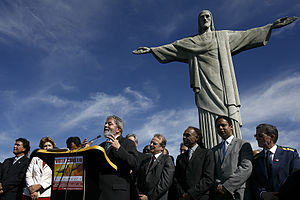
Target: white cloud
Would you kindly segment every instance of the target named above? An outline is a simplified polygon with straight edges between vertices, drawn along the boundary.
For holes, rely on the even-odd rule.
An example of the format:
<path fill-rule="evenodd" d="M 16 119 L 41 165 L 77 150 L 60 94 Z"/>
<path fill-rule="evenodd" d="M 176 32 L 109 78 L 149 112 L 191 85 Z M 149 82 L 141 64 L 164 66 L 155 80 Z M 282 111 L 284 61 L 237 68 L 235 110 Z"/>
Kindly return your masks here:
<path fill-rule="evenodd" d="M 14 141 L 13 137 L 12 139 L 11 136 L 13 134 L 11 134 L 7 132 L 0 132 L 0 145 L 11 143 L 15 142 Z"/>
<path fill-rule="evenodd" d="M 159 21 L 162 23 L 156 24 L 154 25 L 156 26 L 151 26 L 149 27 L 149 31 L 153 32 L 161 38 L 165 38 L 169 40 L 171 35 L 175 33 L 177 31 L 185 24 L 187 19 L 191 19 L 191 16 L 189 12 L 182 11 L 179 13 L 174 11 L 174 14 L 173 12 L 170 18 L 170 13 L 167 18 L 164 18 Z M 192 16 L 193 17 L 192 20 L 196 22 L 197 22 L 196 17 L 198 16 Z M 194 25 L 197 27 L 197 24 Z M 197 29 L 198 28 L 194 29 L 197 30 Z M 179 39 L 181 38 L 176 38 Z"/>
<path fill-rule="evenodd" d="M 74 102 L 73 108 L 74 112 L 68 113 L 65 118 L 66 119 L 61 122 L 60 126 L 62 130 L 72 128 L 81 124 L 81 122 L 94 118 L 104 117 L 112 113 L 117 113 L 121 116 L 129 115 L 140 112 L 144 112 L 153 106 L 152 104 L 152 100 L 144 96 L 140 93 L 128 87 L 124 89 L 124 93 L 131 95 L 128 96 L 121 94 L 114 96 L 103 93 L 98 93 L 92 96 L 89 100 L 82 102 Z"/>
<path fill-rule="evenodd" d="M 253 88 L 254 93 L 249 93 L 245 94 L 241 97 L 243 106 L 242 111 L 243 118 L 246 123 L 252 123 L 268 119 L 282 119 L 286 120 L 295 121 L 300 120 L 300 117 L 298 113 L 300 109 L 300 74 L 293 74 L 295 75 L 284 77 L 285 78 L 280 77 L 272 82 L 267 83 L 259 89 L 255 90 Z"/>
<path fill-rule="evenodd" d="M 152 138 L 154 134 L 158 133 L 162 134 L 166 137 L 167 141 L 167 145 L 166 147 L 172 156 L 178 155 L 179 151 L 179 145 L 182 141 L 182 135 L 184 130 L 189 126 L 193 126 L 198 127 L 198 112 L 196 106 L 193 108 L 184 108 L 176 110 L 164 110 L 154 114 L 146 118 L 143 126 L 133 131 L 137 135 L 139 139 L 139 149 L 142 150 L 145 145 L 149 143 Z"/>
<path fill-rule="evenodd" d="M 17 39 L 21 42 L 33 45 L 36 45 L 46 50 L 51 46 L 53 47 L 53 42 L 59 45 L 58 40 L 62 42 L 73 46 L 70 42 L 73 42 L 74 46 L 75 46 L 81 42 L 80 38 L 83 39 L 90 35 L 92 30 L 87 29 L 89 24 L 93 23 L 95 17 L 100 15 L 104 10 L 105 6 L 103 5 L 103 1 L 97 1 L 91 0 L 84 2 L 80 1 L 70 2 L 59 0 L 55 1 L 39 0 L 33 2 L 17 0 L 15 1 L 9 1 L 5 3 L 1 3 L 5 9 L 1 9 L 0 32 L 10 37 Z M 50 48 L 51 51 L 54 48 Z"/>
<path fill-rule="evenodd" d="M 153 106 L 152 100 L 144 96 L 139 92 L 128 87 L 125 88 L 121 94 L 115 95 L 110 95 L 103 93 L 98 93 L 91 95 L 88 99 L 81 101 L 70 100 L 53 95 L 46 94 L 47 90 L 25 98 L 18 98 L 15 93 L 10 93 L 6 100 L 10 102 L 14 102 L 14 109 L 7 112 L 10 117 L 16 119 L 31 112 L 31 118 L 36 117 L 36 123 L 39 124 L 44 121 L 41 116 L 45 117 L 51 122 L 49 119 L 53 119 L 52 129 L 55 126 L 55 132 L 59 132 L 66 131 L 66 129 L 70 129 L 81 126 L 84 122 L 101 116 L 104 117 L 112 113 L 117 113 L 122 116 L 135 114 L 140 112 L 144 112 Z M 43 109 L 43 113 L 40 113 L 40 109 Z"/>
<path fill-rule="evenodd" d="M 77 91 L 78 89 L 74 86 L 66 84 L 61 82 L 60 84 L 59 82 L 59 85 L 63 90 L 68 91 Z"/>
<path fill-rule="evenodd" d="M 0 135 L 0 145 L 3 146 L 7 146 L 9 147 L 5 150 L 7 151 L 1 151 L 0 157 L 0 161 L 2 161 L 9 157 L 13 157 L 15 155 L 11 152 L 13 152 L 13 146 L 16 138 L 12 138 L 12 134 L 8 132 L 2 132 L 1 130 Z"/>
<path fill-rule="evenodd" d="M 26 98 L 22 103 L 24 106 L 33 107 L 34 107 L 38 104 L 45 104 L 50 105 L 54 107 L 58 107 L 59 108 L 64 107 L 67 105 L 71 104 L 72 102 L 68 100 L 60 98 L 54 95 L 40 94 L 38 95 Z"/>
<path fill-rule="evenodd" d="M 299 132 L 297 128 L 300 118 L 299 114 L 300 106 L 300 74 L 294 74 L 287 76 L 274 78 L 272 82 L 268 82 L 257 88 L 252 88 L 250 93 L 248 93 L 241 95 L 242 103 L 242 116 L 244 127 L 242 128 L 243 138 L 250 140 L 254 148 L 258 148 L 255 140 L 253 136 L 255 133 L 255 127 L 261 123 L 269 123 L 275 125 L 279 130 L 279 139 L 277 143 L 284 146 L 288 146 L 300 149 L 300 140 L 298 136 Z"/>
<path fill-rule="evenodd" d="M 101 38 L 101 33 L 105 34 L 105 29 L 99 33 L 95 27 L 100 28 L 94 24 L 105 20 L 106 10 L 103 1 L 96 0 L 80 1 L 74 1 L 70 2 L 61 0 L 53 1 L 44 0 L 28 1 L 17 0 L 15 1 L 4 1 L 7 3 L 0 2 L 1 9 L 0 16 L 0 42 L 4 40 L 6 44 L 12 42 L 12 46 L 16 41 L 30 48 L 36 49 L 40 49 L 46 52 L 47 57 L 43 59 L 39 66 L 44 66 L 50 70 L 54 68 L 71 67 L 82 65 L 83 66 L 99 66 L 97 59 L 89 50 L 86 44 L 97 38 Z M 45 78 L 50 75 L 46 74 Z"/>
<path fill-rule="evenodd" d="M 224 0 L 218 8 L 218 12 L 225 16 L 227 17 L 219 20 L 227 20 L 222 23 L 224 23 L 231 27 L 236 27 L 238 24 L 247 22 L 247 21 L 255 19 L 259 23 L 252 26 L 264 25 L 261 23 L 272 23 L 273 19 L 284 17 L 290 15 L 290 13 L 299 13 L 299 3 L 293 2 L 289 2 L 289 6 L 287 6 L 287 2 L 283 0 L 249 0 L 245 1 L 235 0 Z M 267 10 L 272 12 L 272 16 L 266 15 Z M 259 21 L 259 19 L 263 20 L 265 21 Z M 265 19 L 266 16 L 269 17 Z"/>

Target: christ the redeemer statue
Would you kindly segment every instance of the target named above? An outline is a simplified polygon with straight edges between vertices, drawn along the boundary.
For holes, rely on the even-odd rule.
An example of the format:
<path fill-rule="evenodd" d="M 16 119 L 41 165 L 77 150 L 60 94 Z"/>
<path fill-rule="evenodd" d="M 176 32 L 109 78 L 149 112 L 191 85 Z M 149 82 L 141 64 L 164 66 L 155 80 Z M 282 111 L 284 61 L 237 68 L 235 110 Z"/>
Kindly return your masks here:
<path fill-rule="evenodd" d="M 233 132 L 236 137 L 241 138 L 241 133 L 240 128 L 242 124 L 240 113 L 240 102 L 238 89 L 232 60 L 232 56 L 246 50 L 261 46 L 266 45 L 271 34 L 272 29 L 283 27 L 295 21 L 297 17 L 285 17 L 265 26 L 244 31 L 229 31 L 227 30 L 215 31 L 212 14 L 207 10 L 202 10 L 198 17 L 199 29 L 199 33 L 194 36 L 185 38 L 163 46 L 149 48 L 147 47 L 141 47 L 133 51 L 134 54 L 141 54 L 152 53 L 159 62 L 166 63 L 174 61 L 184 62 L 189 64 L 190 80 L 191 87 L 195 93 L 195 101 L 198 108 L 200 129 L 203 135 L 204 141 L 207 148 L 211 148 L 220 142 L 221 138 L 216 134 L 215 125 L 215 120 L 218 116 L 223 115 L 231 117 L 233 125 Z"/>

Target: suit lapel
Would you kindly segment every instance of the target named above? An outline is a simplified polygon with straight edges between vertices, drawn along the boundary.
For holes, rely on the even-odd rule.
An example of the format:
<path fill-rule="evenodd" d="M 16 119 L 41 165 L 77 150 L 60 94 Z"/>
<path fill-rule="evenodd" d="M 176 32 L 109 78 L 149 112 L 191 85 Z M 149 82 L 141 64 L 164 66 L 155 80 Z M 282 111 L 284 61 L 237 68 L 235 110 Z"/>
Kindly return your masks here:
<path fill-rule="evenodd" d="M 235 145 L 235 144 L 237 141 L 238 140 L 234 137 L 231 142 L 228 146 L 225 156 L 224 160 L 223 161 L 224 164 L 225 160 L 227 160 L 229 155 L 230 155 L 230 154 L 232 150 Z"/>
<path fill-rule="evenodd" d="M 161 162 L 163 156 L 163 152 L 162 154 L 160 154 L 158 158 L 154 161 L 151 167 L 148 171 L 148 172 L 153 170 L 159 163 L 160 162 Z"/>
<path fill-rule="evenodd" d="M 280 170 L 281 159 L 283 156 L 282 157 L 283 151 L 283 150 L 277 146 L 277 148 L 273 158 L 272 169 L 272 174 L 274 178 L 274 174 L 278 174 L 275 172 L 278 172 L 279 168 Z"/>
<path fill-rule="evenodd" d="M 195 160 L 195 156 L 196 158 L 199 153 L 200 153 L 200 149 L 199 151 L 200 147 L 198 146 L 195 151 L 194 151 L 190 160 L 190 163 L 194 158 Z M 188 153 L 187 155 L 187 160 L 188 158 Z"/>
<path fill-rule="evenodd" d="M 221 167 L 223 155 L 222 148 L 222 143 L 219 143 L 215 148 L 215 152 L 214 152 L 216 160 L 217 161 L 215 161 L 219 169 L 220 165 Z"/>
<path fill-rule="evenodd" d="M 18 160 L 13 164 L 14 158 L 12 159 L 10 165 L 11 163 L 9 170 L 10 172 L 10 170 L 14 170 L 15 168 L 19 168 L 22 163 L 27 157 L 24 155 L 23 157 Z"/>
<path fill-rule="evenodd" d="M 8 170 L 10 170 L 11 169 L 13 165 L 14 157 L 10 158 L 7 162 L 8 162 Z"/>

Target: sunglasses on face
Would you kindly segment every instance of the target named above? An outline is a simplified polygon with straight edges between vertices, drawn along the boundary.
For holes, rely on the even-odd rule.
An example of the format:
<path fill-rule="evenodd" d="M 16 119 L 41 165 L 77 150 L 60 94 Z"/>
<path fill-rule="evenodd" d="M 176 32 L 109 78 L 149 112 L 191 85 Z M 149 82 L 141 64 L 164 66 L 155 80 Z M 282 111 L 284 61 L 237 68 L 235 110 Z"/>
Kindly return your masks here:
<path fill-rule="evenodd" d="M 257 138 L 263 138 L 264 136 L 264 134 L 262 133 L 258 133 L 260 134 L 254 134 L 254 137 Z"/>

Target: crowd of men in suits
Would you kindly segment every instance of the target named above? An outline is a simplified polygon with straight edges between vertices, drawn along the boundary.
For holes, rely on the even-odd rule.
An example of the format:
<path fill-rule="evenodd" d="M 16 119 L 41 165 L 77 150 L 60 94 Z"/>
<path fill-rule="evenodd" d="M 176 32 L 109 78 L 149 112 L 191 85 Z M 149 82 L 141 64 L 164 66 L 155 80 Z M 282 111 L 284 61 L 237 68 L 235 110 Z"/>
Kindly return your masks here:
<path fill-rule="evenodd" d="M 276 127 L 269 124 L 261 124 L 257 126 L 255 136 L 258 146 L 264 149 L 254 156 L 250 142 L 234 137 L 231 119 L 225 116 L 218 117 L 215 121 L 217 133 L 222 139 L 221 143 L 209 150 L 204 147 L 200 130 L 195 127 L 188 127 L 183 134 L 183 142 L 180 147 L 181 153 L 174 162 L 174 157 L 169 155 L 166 149 L 167 139 L 161 134 L 154 134 L 149 145 L 144 148 L 143 153 L 137 151 L 138 141 L 136 135 L 132 134 L 123 137 L 124 122 L 117 116 L 113 115 L 107 117 L 104 127 L 104 136 L 108 139 L 99 145 L 104 148 L 109 159 L 118 167 L 117 171 L 102 171 L 99 177 L 99 187 L 100 193 L 93 199 L 108 200 L 220 200 L 238 199 L 242 200 L 261 199 L 265 200 L 288 199 L 300 199 L 300 161 L 298 153 L 295 149 L 280 146 L 276 144 L 278 137 L 278 131 Z M 13 152 L 15 157 L 6 159 L 0 169 L 0 200 L 8 200 L 21 199 L 24 183 L 26 170 L 29 163 L 27 155 L 30 150 L 29 142 L 22 137 L 16 140 Z"/>

